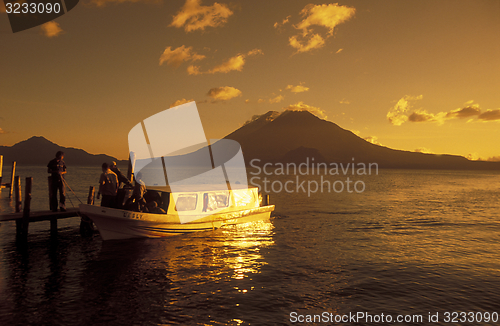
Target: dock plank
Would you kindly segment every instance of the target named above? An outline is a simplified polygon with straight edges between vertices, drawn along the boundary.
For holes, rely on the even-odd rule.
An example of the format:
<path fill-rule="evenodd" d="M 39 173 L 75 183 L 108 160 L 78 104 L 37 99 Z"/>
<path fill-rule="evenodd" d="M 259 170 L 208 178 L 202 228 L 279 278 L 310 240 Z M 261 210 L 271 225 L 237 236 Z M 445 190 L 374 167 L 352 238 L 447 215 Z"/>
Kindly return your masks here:
<path fill-rule="evenodd" d="M 53 219 L 53 218 L 60 219 L 78 216 L 79 208 L 68 208 L 66 212 L 53 212 L 49 210 L 45 211 L 39 211 L 31 212 L 29 218 L 29 222 L 46 221 Z M 18 213 L 0 214 L 0 222 L 5 221 L 10 221 L 23 218 L 23 211 Z"/>

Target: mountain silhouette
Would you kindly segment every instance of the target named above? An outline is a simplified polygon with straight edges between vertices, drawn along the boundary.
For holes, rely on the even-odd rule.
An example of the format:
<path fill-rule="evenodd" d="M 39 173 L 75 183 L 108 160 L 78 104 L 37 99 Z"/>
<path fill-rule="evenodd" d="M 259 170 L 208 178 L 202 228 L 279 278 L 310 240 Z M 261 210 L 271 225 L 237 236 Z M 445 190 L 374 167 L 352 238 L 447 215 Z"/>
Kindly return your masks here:
<path fill-rule="evenodd" d="M 247 165 L 256 158 L 261 161 L 253 161 L 252 165 L 262 165 L 266 163 L 299 163 L 306 162 L 307 157 L 311 163 L 313 157 L 315 162 L 340 163 L 359 162 L 366 163 L 377 163 L 380 168 L 438 169 L 463 169 L 496 170 L 500 169 L 500 162 L 471 161 L 462 156 L 429 154 L 390 149 L 390 148 L 370 143 L 351 132 L 340 127 L 335 123 L 321 119 L 307 111 L 286 111 L 280 114 L 274 111 L 270 111 L 259 117 L 255 117 L 248 123 L 225 137 L 240 142 Z"/>
<path fill-rule="evenodd" d="M 32 165 L 36 166 L 41 165 L 45 166 L 50 160 L 54 158 L 57 151 L 61 151 L 65 152 L 64 162 L 69 166 L 89 166 L 94 165 L 101 166 L 103 162 L 109 162 L 113 161 L 120 162 L 116 158 L 102 154 L 97 155 L 91 154 L 81 149 L 64 147 L 58 145 L 40 136 L 35 136 L 11 146 L 0 146 L 0 155 L 3 155 L 4 165 L 10 165 L 11 161 L 16 161 L 18 165 Z"/>

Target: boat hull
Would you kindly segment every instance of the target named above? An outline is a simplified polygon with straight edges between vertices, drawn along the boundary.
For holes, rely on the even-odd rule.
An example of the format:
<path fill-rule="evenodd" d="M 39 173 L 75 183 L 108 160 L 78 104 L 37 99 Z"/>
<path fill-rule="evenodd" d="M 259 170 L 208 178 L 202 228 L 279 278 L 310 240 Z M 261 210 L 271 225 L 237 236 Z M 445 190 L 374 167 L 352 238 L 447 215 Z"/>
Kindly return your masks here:
<path fill-rule="evenodd" d="M 185 223 L 180 223 L 178 216 L 171 214 L 162 214 L 140 213 L 118 209 L 82 204 L 80 207 L 80 213 L 90 218 L 96 225 L 103 240 L 125 239 L 136 238 L 155 238 L 171 236 L 194 232 L 213 230 L 228 225 L 232 225 L 264 220 L 268 220 L 272 211 L 274 210 L 274 205 L 244 209 L 235 211 L 217 213 L 207 216 L 203 216 L 191 222 Z"/>

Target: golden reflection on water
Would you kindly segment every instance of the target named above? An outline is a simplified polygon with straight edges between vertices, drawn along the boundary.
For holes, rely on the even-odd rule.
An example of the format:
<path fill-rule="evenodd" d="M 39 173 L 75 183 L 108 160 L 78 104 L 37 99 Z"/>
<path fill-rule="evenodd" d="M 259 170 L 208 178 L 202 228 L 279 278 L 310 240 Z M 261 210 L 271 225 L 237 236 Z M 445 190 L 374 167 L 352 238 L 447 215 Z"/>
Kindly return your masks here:
<path fill-rule="evenodd" d="M 169 270 L 173 272 L 169 277 L 174 282 L 192 282 L 199 285 L 228 279 L 241 280 L 259 272 L 262 267 L 267 264 L 261 252 L 264 248 L 274 245 L 274 227 L 271 221 L 262 221 L 233 226 L 209 232 L 202 232 L 186 236 L 175 237 L 166 241 L 165 246 L 161 251 L 163 257 L 151 257 L 147 259 L 167 262 Z M 158 256 L 159 250 L 155 250 L 150 253 Z"/>
<path fill-rule="evenodd" d="M 235 231 L 230 229 L 228 230 L 222 230 L 223 234 L 230 239 L 221 243 L 224 253 L 223 255 L 215 256 L 214 260 L 232 269 L 234 273 L 231 278 L 238 279 L 243 279 L 251 274 L 258 273 L 260 268 L 267 264 L 262 256 L 260 252 L 261 249 L 275 244 L 272 238 L 272 224 L 268 222 L 251 222 L 234 227 L 244 236 L 234 237 Z M 239 292 L 247 293 L 247 290 L 239 290 Z M 238 254 L 233 256 L 231 252 Z"/>

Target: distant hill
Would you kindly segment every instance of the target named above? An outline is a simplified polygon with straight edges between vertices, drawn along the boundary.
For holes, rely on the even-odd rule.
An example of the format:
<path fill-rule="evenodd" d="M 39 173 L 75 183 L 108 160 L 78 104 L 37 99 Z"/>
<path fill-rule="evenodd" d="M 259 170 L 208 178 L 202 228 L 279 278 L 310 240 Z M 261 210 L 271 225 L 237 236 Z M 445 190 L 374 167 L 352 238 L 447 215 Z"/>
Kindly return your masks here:
<path fill-rule="evenodd" d="M 64 147 L 58 145 L 50 141 L 43 137 L 35 136 L 11 146 L 0 146 L 0 155 L 3 155 L 4 165 L 10 165 L 12 161 L 16 161 L 18 165 L 41 165 L 45 166 L 49 161 L 55 157 L 56 152 L 60 150 L 66 153 L 64 160 L 67 166 L 88 166 L 95 165 L 99 166 L 104 162 L 116 161 L 118 164 L 120 161 L 111 156 L 100 154 L 99 155 L 91 154 L 81 149 Z"/>
<path fill-rule="evenodd" d="M 325 162 L 350 163 L 354 157 L 355 162 L 376 163 L 382 168 L 440 169 L 465 170 L 500 170 L 500 162 L 471 161 L 462 156 L 429 154 L 397 150 L 373 144 L 329 121 L 323 120 L 306 111 L 286 111 L 280 114 L 274 111 L 269 112 L 253 120 L 225 137 L 240 142 L 247 165 L 253 159 L 260 159 L 261 165 L 267 162 L 295 163 L 304 162 L 308 156 L 310 160 L 314 157 L 314 162 Z"/>

